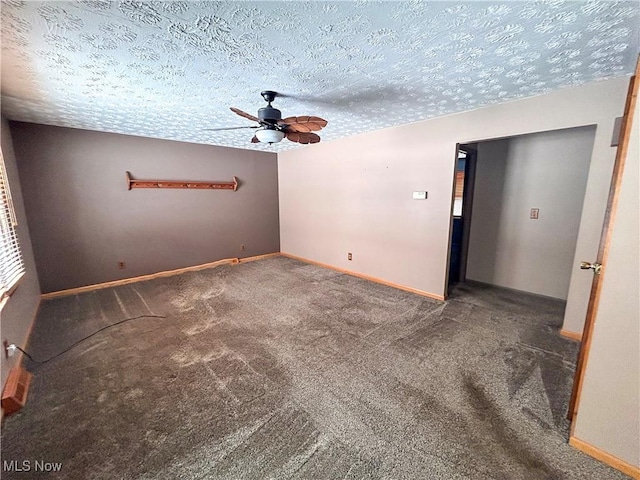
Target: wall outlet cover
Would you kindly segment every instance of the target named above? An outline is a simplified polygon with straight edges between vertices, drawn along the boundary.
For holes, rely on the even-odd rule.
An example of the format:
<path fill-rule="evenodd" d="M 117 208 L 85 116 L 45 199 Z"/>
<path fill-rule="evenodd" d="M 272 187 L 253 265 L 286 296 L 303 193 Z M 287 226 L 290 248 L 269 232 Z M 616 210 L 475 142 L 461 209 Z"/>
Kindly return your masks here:
<path fill-rule="evenodd" d="M 424 200 L 427 199 L 427 192 L 425 191 L 414 191 L 412 195 L 412 199 L 420 200 Z"/>

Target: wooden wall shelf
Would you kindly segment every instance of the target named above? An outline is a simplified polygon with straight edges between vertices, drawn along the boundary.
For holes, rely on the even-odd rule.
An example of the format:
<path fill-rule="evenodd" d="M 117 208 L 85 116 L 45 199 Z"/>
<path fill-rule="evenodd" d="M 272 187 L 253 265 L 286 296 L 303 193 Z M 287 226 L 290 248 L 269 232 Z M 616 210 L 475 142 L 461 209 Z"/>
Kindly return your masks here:
<path fill-rule="evenodd" d="M 130 172 L 127 171 L 126 174 L 128 189 L 137 188 L 162 188 L 195 189 L 214 189 L 231 190 L 236 191 L 238 186 L 237 178 L 234 176 L 232 182 L 213 182 L 191 181 L 150 180 L 138 180 L 132 178 Z"/>

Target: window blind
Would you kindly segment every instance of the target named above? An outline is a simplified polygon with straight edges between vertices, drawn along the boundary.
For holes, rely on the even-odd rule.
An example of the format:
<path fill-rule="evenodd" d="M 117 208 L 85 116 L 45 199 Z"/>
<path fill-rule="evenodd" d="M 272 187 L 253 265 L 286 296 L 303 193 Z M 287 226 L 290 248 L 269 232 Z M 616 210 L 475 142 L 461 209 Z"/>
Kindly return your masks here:
<path fill-rule="evenodd" d="M 0 151 L 0 301 L 10 294 L 25 271 L 16 231 L 17 220 L 15 215 L 3 156 Z"/>

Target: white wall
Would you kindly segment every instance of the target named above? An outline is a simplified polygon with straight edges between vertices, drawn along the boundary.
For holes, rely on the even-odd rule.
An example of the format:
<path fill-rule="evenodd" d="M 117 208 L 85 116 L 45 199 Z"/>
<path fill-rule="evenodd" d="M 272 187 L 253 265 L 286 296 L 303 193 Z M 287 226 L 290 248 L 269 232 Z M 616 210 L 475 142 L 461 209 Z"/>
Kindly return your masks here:
<path fill-rule="evenodd" d="M 478 143 L 478 151 L 467 270 L 468 279 L 562 299 L 567 298 L 592 150 L 595 130 L 592 126 L 515 137 L 507 139 Z M 530 208 L 539 208 L 539 219 L 530 219 Z"/>
<path fill-rule="evenodd" d="M 615 151 L 610 145 L 615 118 L 622 115 L 629 78 L 620 78 L 561 90 L 548 94 L 458 114 L 309 146 L 278 154 L 281 239 L 281 251 L 438 295 L 445 295 L 456 144 L 589 125 L 597 126 L 574 260 L 563 328 L 578 332 L 582 330 L 590 288 L 590 276 L 579 270 L 578 260 L 596 258 Z M 411 200 L 412 190 L 428 190 L 429 198 L 425 201 Z M 347 252 L 353 252 L 353 261 L 347 261 Z"/>
<path fill-rule="evenodd" d="M 639 214 L 640 206 L 640 109 L 636 106 L 629 148 L 619 193 L 619 204 L 614 213 L 609 254 L 603 261 L 602 286 L 584 378 L 577 417 L 575 421 L 574 437 L 597 447 L 636 467 L 640 467 L 640 222 Z"/>

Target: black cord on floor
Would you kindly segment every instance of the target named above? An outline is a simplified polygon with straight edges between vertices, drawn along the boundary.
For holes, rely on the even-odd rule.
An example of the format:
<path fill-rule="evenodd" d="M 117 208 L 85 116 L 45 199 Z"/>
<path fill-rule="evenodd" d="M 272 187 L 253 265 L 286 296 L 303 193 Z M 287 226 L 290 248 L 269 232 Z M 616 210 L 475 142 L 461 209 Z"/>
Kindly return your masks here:
<path fill-rule="evenodd" d="M 89 335 L 77 341 L 61 352 L 45 360 L 38 360 L 34 359 L 31 355 L 20 347 L 16 345 L 16 348 L 29 358 L 33 363 L 43 364 L 48 362 L 66 353 L 81 343 L 85 341 L 99 333 L 107 329 L 120 325 L 129 321 L 141 318 L 166 318 L 166 316 L 160 315 L 151 314 L 149 315 L 142 315 L 134 317 L 127 318 L 101 328 Z"/>

